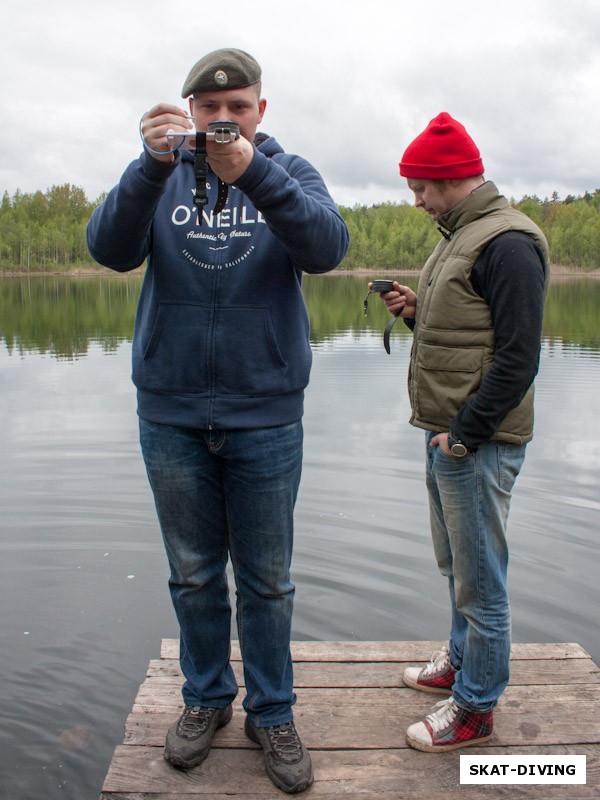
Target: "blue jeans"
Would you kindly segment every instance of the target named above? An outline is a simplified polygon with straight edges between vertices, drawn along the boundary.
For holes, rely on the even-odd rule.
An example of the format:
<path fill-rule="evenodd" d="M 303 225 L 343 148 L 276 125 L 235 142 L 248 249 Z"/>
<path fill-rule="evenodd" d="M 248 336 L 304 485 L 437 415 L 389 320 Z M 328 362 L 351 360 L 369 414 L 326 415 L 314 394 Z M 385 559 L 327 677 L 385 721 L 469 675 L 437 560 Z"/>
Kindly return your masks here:
<path fill-rule="evenodd" d="M 453 691 L 454 700 L 461 707 L 474 712 L 485 712 L 495 707 L 508 682 L 510 650 L 510 610 L 507 589 L 508 549 L 506 531 L 512 489 L 524 460 L 526 446 L 499 442 L 483 444 L 475 453 L 459 458 L 445 455 L 439 446 L 429 447 L 434 433 L 426 433 L 426 480 L 429 496 L 431 527 L 435 555 L 441 573 L 448 578 L 451 602 L 450 662 L 457 671 Z"/>
<path fill-rule="evenodd" d="M 180 428 L 140 420 L 140 441 L 170 566 L 170 593 L 180 627 L 180 660 L 185 679 L 182 692 L 185 704 L 224 708 L 236 697 L 238 688 L 230 663 L 231 609 L 225 568 L 230 556 L 237 589 L 237 627 L 244 667 L 246 691 L 244 707 L 253 725 L 267 727 L 290 721 L 295 697 L 290 649 L 291 623 L 295 588 L 289 578 L 293 543 L 293 512 L 301 476 L 303 431 L 301 421 L 279 427 L 243 430 L 211 431 Z"/>

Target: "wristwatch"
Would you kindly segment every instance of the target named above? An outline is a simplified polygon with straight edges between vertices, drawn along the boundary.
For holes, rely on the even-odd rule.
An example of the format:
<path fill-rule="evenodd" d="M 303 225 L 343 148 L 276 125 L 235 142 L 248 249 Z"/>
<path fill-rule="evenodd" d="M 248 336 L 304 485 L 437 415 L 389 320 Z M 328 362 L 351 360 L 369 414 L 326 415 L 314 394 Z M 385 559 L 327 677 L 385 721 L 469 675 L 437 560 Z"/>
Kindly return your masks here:
<path fill-rule="evenodd" d="M 464 444 L 463 442 L 456 438 L 449 432 L 448 435 L 448 446 L 452 455 L 456 457 L 461 458 L 465 456 L 469 453 L 475 452 L 476 448 L 471 448 Z"/>

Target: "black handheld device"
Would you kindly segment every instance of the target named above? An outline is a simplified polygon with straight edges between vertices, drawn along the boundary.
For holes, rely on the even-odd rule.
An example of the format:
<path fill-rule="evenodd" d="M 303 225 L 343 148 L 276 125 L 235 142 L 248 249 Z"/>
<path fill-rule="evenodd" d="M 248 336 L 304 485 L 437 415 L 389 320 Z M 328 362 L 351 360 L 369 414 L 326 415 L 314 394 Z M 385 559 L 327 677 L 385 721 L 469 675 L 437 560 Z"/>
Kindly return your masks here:
<path fill-rule="evenodd" d="M 372 282 L 372 286 L 369 292 L 375 293 L 379 293 L 393 291 L 394 288 L 392 280 L 384 279 L 377 279 Z"/>
<path fill-rule="evenodd" d="M 368 301 L 369 295 L 372 293 L 386 293 L 394 290 L 393 280 L 385 279 L 377 279 L 374 280 L 363 302 L 364 314 L 367 317 Z M 398 318 L 393 316 L 385 329 L 383 339 L 385 351 L 390 355 L 390 342 L 389 342 L 391 330 Z"/>

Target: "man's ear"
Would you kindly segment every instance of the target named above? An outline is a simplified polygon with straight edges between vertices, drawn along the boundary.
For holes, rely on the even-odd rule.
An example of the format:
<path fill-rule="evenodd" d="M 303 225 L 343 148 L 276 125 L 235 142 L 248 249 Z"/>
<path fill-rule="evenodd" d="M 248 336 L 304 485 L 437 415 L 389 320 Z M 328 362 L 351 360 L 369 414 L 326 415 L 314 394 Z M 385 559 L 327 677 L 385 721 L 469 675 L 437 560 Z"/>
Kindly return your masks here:
<path fill-rule="evenodd" d="M 259 114 L 258 123 L 262 122 L 263 117 L 266 109 L 267 104 L 267 100 L 263 98 L 260 98 L 258 102 Z"/>

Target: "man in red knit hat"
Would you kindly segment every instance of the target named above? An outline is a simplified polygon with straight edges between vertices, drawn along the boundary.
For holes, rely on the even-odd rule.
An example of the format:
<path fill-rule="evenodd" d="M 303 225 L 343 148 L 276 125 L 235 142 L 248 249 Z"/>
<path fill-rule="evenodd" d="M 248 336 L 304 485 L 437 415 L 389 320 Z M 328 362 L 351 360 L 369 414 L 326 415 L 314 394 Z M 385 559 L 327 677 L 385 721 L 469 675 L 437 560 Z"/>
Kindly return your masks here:
<path fill-rule="evenodd" d="M 463 126 L 444 111 L 405 149 L 399 169 L 414 194 L 416 207 L 424 209 L 438 225 L 442 237 L 422 270 L 417 293 L 395 281 L 393 291 L 381 295 L 391 313 L 402 317 L 414 333 L 409 372 L 409 389 L 412 412 L 410 423 L 426 431 L 426 475 L 434 551 L 441 574 L 448 579 L 451 603 L 450 647 L 435 653 L 427 666 L 406 669 L 403 683 L 419 691 L 449 695 L 425 719 L 407 728 L 408 745 L 427 752 L 442 752 L 487 741 L 493 732 L 493 710 L 509 680 L 510 614 L 506 583 L 508 554 L 506 528 L 512 489 L 533 433 L 533 383 L 539 364 L 543 309 L 548 279 L 548 248 L 543 232 L 524 215 L 512 208 L 493 183 L 484 179 L 481 153 Z"/>

